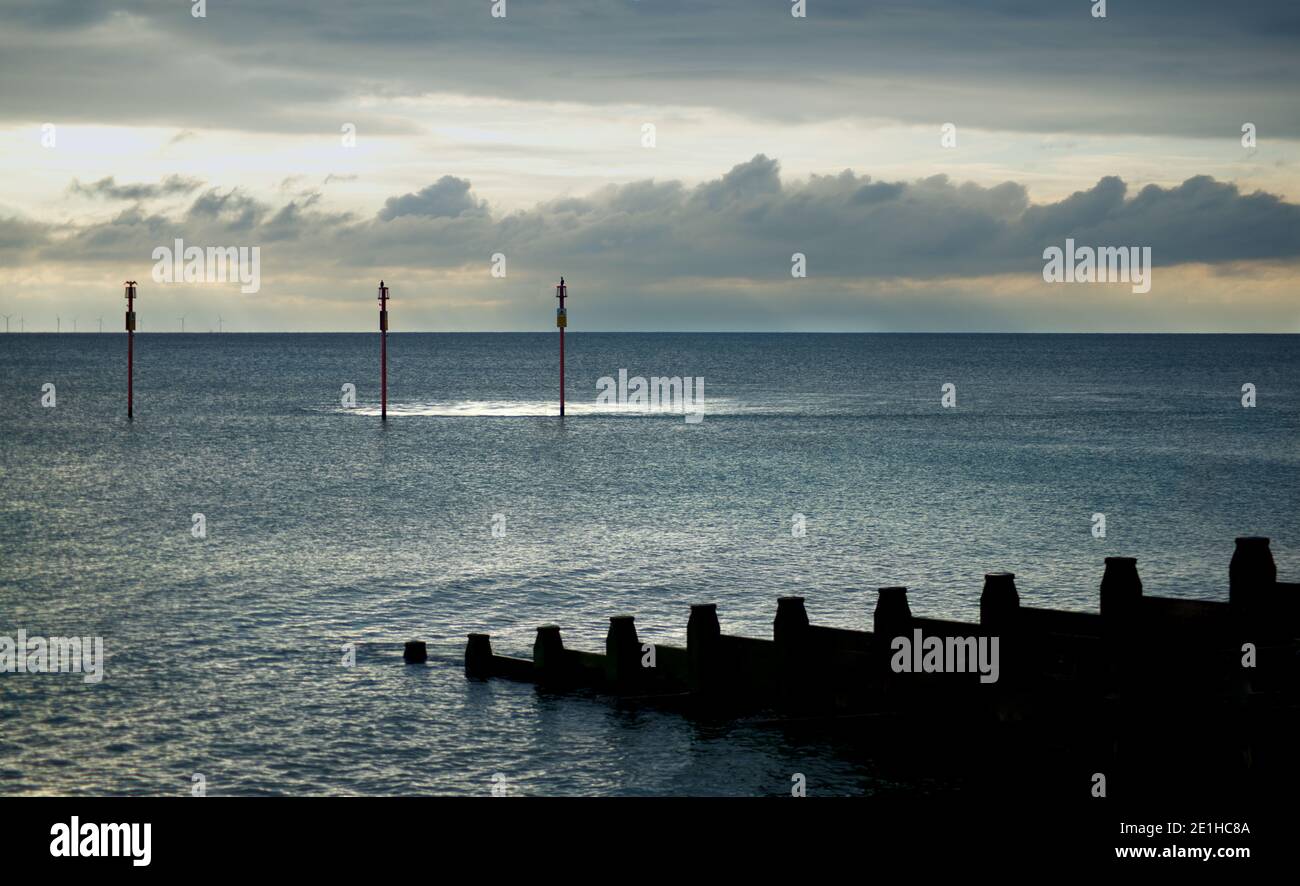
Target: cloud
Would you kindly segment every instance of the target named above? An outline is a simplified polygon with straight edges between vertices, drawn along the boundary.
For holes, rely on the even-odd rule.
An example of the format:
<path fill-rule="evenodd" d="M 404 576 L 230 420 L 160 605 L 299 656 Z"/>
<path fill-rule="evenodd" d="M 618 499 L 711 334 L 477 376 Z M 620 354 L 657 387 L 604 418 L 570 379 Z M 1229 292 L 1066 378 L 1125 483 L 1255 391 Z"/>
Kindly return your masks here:
<path fill-rule="evenodd" d="M 470 181 L 450 176 L 444 176 L 435 183 L 416 193 L 388 199 L 377 217 L 385 222 L 404 216 L 418 216 L 434 218 L 453 218 L 465 215 L 487 215 L 486 203 L 475 200 L 470 194 Z"/>
<path fill-rule="evenodd" d="M 14 267 L 29 264 L 35 259 L 37 249 L 45 245 L 50 239 L 50 226 L 14 217 L 0 217 L 0 266 Z"/>
<path fill-rule="evenodd" d="M 261 219 L 271 211 L 269 206 L 244 193 L 238 188 L 233 188 L 224 193 L 213 187 L 200 196 L 192 203 L 187 212 L 187 220 L 203 223 L 218 222 L 226 232 L 251 232 Z"/>
<path fill-rule="evenodd" d="M 338 132 L 342 107 L 364 133 L 419 132 L 428 122 L 377 109 L 356 114 L 362 97 L 393 101 L 437 92 L 525 101 L 719 108 L 764 120 L 831 120 L 847 116 L 932 125 L 952 119 L 964 127 L 1023 132 L 1222 136 L 1248 118 L 1272 137 L 1300 137 L 1300 117 L 1294 113 L 1294 84 L 1300 80 L 1300 56 L 1294 50 L 1300 19 L 1291 0 L 1268 0 L 1226 7 L 1218 0 L 1160 0 L 1112 5 L 1107 19 L 1094 19 L 1090 2 L 1025 4 L 1022 0 L 881 0 L 872 4 L 817 0 L 805 19 L 793 19 L 785 2 L 757 7 L 747 0 L 609 3 L 605 0 L 540 0 L 510 5 L 507 19 L 493 19 L 487 3 L 434 5 L 422 0 L 358 4 L 351 0 L 232 0 L 215 5 L 201 21 L 175 0 L 135 0 L 126 12 L 117 4 L 72 0 L 22 0 L 0 6 L 0 75 L 9 86 L 3 116 L 10 121 L 88 121 L 289 132 Z"/>
<path fill-rule="evenodd" d="M 7 0 L 0 19 L 12 27 L 43 31 L 77 31 L 100 24 L 108 17 L 114 4 L 105 0 Z"/>
<path fill-rule="evenodd" d="M 70 192 L 92 197 L 99 197 L 112 200 L 142 201 L 170 195 L 190 193 L 203 185 L 201 180 L 174 175 L 169 175 L 157 184 L 129 184 L 117 185 L 115 177 L 109 176 L 90 184 L 82 184 L 75 178 L 69 188 Z"/>
<path fill-rule="evenodd" d="M 778 161 L 760 154 L 712 180 L 690 188 L 677 181 L 640 181 L 546 202 L 525 211 L 497 215 L 464 179 L 446 175 L 419 191 L 389 198 L 372 219 L 328 211 L 319 191 L 274 206 L 237 189 L 207 189 L 176 218 L 131 207 L 109 221 L 47 229 L 10 219 L 11 259 L 44 240 L 46 260 L 139 262 L 157 245 L 178 237 L 203 245 L 275 245 L 275 260 L 264 263 L 265 286 L 273 291 L 276 274 L 330 277 L 336 269 L 410 269 L 421 273 L 486 272 L 491 254 L 502 251 L 512 267 L 525 272 L 568 274 L 612 290 L 642 292 L 673 285 L 699 289 L 789 283 L 792 253 L 807 255 L 810 284 L 858 285 L 861 281 L 966 279 L 1009 274 L 1034 279 L 1041 273 L 1043 249 L 1072 237 L 1081 245 L 1152 246 L 1155 266 L 1296 260 L 1300 255 L 1300 207 L 1265 192 L 1242 193 L 1235 184 L 1197 176 L 1173 187 L 1146 186 L 1131 196 L 1124 181 L 1112 176 L 1054 203 L 1032 203 L 1025 185 L 1013 181 L 987 187 L 936 176 L 908 182 L 882 181 L 851 171 L 784 182 Z"/>

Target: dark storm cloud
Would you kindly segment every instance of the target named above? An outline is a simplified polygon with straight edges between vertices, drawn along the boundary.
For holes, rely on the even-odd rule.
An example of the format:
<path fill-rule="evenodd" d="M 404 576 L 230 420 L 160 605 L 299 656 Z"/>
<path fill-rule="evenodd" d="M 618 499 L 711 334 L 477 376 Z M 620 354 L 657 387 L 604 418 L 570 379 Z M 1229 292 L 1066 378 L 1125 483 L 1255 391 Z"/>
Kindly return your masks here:
<path fill-rule="evenodd" d="M 101 260 L 135 264 L 175 237 L 207 245 L 273 245 L 280 271 L 329 277 L 328 268 L 408 268 L 434 271 L 487 266 L 492 253 L 504 252 L 513 269 L 542 271 L 560 267 L 623 290 L 641 290 L 672 281 L 789 282 L 792 253 L 805 253 L 811 280 L 932 279 L 1042 273 L 1042 250 L 1070 238 L 1090 246 L 1151 246 L 1156 267 L 1192 262 L 1289 261 L 1300 257 L 1300 207 L 1263 192 L 1244 194 L 1235 185 L 1200 176 L 1173 187 L 1148 186 L 1133 194 L 1114 176 L 1054 203 L 1030 204 L 1025 186 L 1014 182 L 987 187 L 936 176 L 911 182 L 880 182 L 851 171 L 784 183 L 776 160 L 760 155 L 695 188 L 676 182 L 642 181 L 544 203 L 529 210 L 495 217 L 466 180 L 446 176 L 421 191 L 392 198 L 370 220 L 326 211 L 317 192 L 276 206 L 235 190 L 207 189 L 177 219 L 133 207 L 104 223 L 46 229 L 11 220 L 0 231 L 16 256 L 43 244 L 43 257 L 52 262 Z"/>
<path fill-rule="evenodd" d="M 29 1 L 0 6 L 0 74 L 9 85 L 0 112 L 9 121 L 88 120 L 257 130 L 337 132 L 339 111 L 361 95 L 416 96 L 438 91 L 529 100 L 722 107 L 753 116 L 801 120 L 851 115 L 1024 131 L 1228 136 L 1249 120 L 1266 136 L 1300 136 L 1293 86 L 1300 80 L 1300 16 L 1291 0 L 1227 4 L 1217 0 L 1110 1 L 1107 19 L 1093 19 L 1089 0 L 1026 2 L 1022 0 L 885 0 L 868 4 L 843 0 L 809 0 L 807 19 L 792 19 L 786 2 L 610 2 L 606 0 L 514 0 L 505 19 L 492 19 L 489 4 L 386 0 L 230 0 L 209 4 L 206 19 L 193 19 L 186 0 L 136 0 L 111 3 Z M 412 131 L 413 121 L 359 113 L 347 118 L 367 133 Z"/>

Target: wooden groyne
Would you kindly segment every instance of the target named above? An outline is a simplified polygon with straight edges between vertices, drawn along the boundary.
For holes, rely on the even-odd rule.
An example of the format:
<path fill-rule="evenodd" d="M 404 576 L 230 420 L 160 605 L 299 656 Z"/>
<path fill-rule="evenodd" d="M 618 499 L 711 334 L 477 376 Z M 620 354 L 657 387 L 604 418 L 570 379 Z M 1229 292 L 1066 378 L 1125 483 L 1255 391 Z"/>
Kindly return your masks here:
<path fill-rule="evenodd" d="M 1089 769 L 1125 754 L 1128 766 L 1146 769 L 1155 746 L 1161 764 L 1191 755 L 1201 764 L 1216 753 L 1232 768 L 1284 767 L 1292 772 L 1300 665 L 1300 584 L 1279 582 L 1267 537 L 1238 538 L 1229 569 L 1228 602 L 1146 596 L 1134 558 L 1107 557 L 1099 591 L 1099 612 L 1089 613 L 1022 606 L 1012 573 L 996 572 L 985 575 L 977 624 L 915 616 L 905 587 L 879 588 L 869 631 L 812 625 L 803 596 L 779 597 L 770 639 L 724 634 L 715 603 L 691 605 L 685 648 L 643 641 L 630 614 L 611 617 L 603 654 L 566 648 L 557 624 L 538 627 L 531 660 L 496 654 L 486 633 L 469 634 L 464 669 L 470 680 L 501 678 L 531 682 L 549 690 L 589 689 L 630 700 L 710 715 L 769 714 L 778 721 L 843 724 L 866 718 L 879 741 L 890 724 L 941 720 L 952 729 L 1014 727 L 1084 753 Z M 973 656 L 981 638 L 988 647 L 996 637 L 997 676 L 993 681 L 973 668 L 957 669 L 941 654 L 954 650 Z M 939 667 L 903 667 L 902 639 L 939 648 Z"/>
<path fill-rule="evenodd" d="M 878 701 L 898 691 L 917 692 L 954 685 L 973 690 L 981 685 L 973 672 L 900 673 L 890 666 L 896 637 L 991 638 L 1000 638 L 1000 674 L 988 690 L 999 693 L 1070 684 L 1099 691 L 1121 691 L 1149 684 L 1168 691 L 1187 681 L 1198 691 L 1285 688 L 1293 683 L 1300 596 L 1300 584 L 1277 581 L 1268 538 L 1238 538 L 1230 567 L 1228 602 L 1145 596 L 1134 558 L 1106 557 L 1097 614 L 1022 606 L 1012 572 L 985 574 L 978 624 L 914 616 L 904 587 L 879 588 L 870 631 L 812 625 L 802 596 L 779 597 L 770 640 L 723 634 L 715 603 L 691 605 L 685 648 L 642 641 L 631 615 L 611 616 L 603 654 L 568 649 L 554 623 L 538 627 L 531 660 L 495 654 L 488 633 L 470 633 L 465 652 L 465 673 L 472 679 L 500 677 L 560 688 L 586 687 L 621 695 L 683 692 L 778 706 L 843 708 Z"/>

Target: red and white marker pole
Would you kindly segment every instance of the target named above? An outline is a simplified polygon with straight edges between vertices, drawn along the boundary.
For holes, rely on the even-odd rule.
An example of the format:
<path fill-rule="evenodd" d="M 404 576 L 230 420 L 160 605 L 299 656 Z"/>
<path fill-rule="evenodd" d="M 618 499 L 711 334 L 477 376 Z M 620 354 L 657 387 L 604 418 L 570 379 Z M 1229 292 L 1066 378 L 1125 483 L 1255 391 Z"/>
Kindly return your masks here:
<path fill-rule="evenodd" d="M 125 326 L 128 338 L 128 375 L 127 384 L 128 420 L 133 420 L 133 338 L 136 327 L 136 315 L 133 308 L 133 301 L 136 296 L 137 281 L 126 281 L 125 286 L 125 297 L 128 301 L 128 307 L 125 317 Z"/>
<path fill-rule="evenodd" d="M 567 295 L 567 289 L 563 276 L 556 288 L 559 305 L 557 312 L 557 326 L 559 330 L 559 384 L 560 414 L 562 418 L 565 414 L 565 395 L 564 372 L 565 367 L 564 350 L 564 336 L 567 319 L 565 304 L 565 299 Z"/>
<path fill-rule="evenodd" d="M 386 339 L 388 328 L 388 315 L 386 304 L 389 297 L 389 289 L 381 279 L 378 298 L 380 305 L 381 357 L 381 420 L 386 421 L 387 403 L 387 376 L 386 353 Z"/>

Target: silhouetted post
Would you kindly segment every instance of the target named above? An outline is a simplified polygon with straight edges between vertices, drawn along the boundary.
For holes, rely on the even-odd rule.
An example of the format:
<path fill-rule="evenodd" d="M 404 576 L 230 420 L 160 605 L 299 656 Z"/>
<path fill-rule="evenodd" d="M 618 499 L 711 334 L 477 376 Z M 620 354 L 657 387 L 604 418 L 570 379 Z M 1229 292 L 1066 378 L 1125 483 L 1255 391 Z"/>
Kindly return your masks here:
<path fill-rule="evenodd" d="M 1150 678 L 1150 662 L 1160 654 L 1150 649 L 1150 643 L 1159 643 L 1158 637 L 1150 637 L 1147 648 L 1142 645 L 1142 601 L 1143 587 L 1136 568 L 1136 557 L 1107 557 L 1100 587 L 1100 608 L 1107 675 L 1112 687 L 1123 692 L 1130 691 L 1141 681 Z"/>
<path fill-rule="evenodd" d="M 986 574 L 980 601 L 980 623 L 992 631 L 1004 631 L 1013 627 L 1019 610 L 1019 596 L 1014 582 L 1015 574 L 1008 572 L 992 572 Z"/>
<path fill-rule="evenodd" d="M 469 633 L 465 653 L 465 672 L 467 677 L 475 679 L 484 679 L 491 676 L 492 650 L 489 633 Z"/>
<path fill-rule="evenodd" d="M 427 647 L 425 641 L 406 641 L 404 649 L 404 661 L 408 664 L 421 664 L 427 662 Z"/>
<path fill-rule="evenodd" d="M 133 308 L 133 302 L 136 295 L 137 281 L 126 281 L 125 297 L 128 301 L 128 307 L 125 317 L 125 324 L 128 337 L 128 381 L 127 385 L 128 401 L 128 419 L 133 421 L 133 337 L 136 326 L 136 315 Z"/>
<path fill-rule="evenodd" d="M 1004 688 L 1017 685 L 1024 672 L 1020 665 L 1023 653 L 1018 632 L 1019 598 L 1014 579 L 1014 574 L 1009 572 L 986 573 L 980 601 L 980 621 L 982 632 L 999 638 L 1001 679 L 999 684 Z"/>
<path fill-rule="evenodd" d="M 1230 564 L 1230 604 L 1233 614 L 1239 618 L 1257 618 L 1265 614 L 1274 594 L 1276 582 L 1276 566 L 1269 547 L 1270 539 L 1266 537 L 1238 537 L 1235 541 L 1235 549 Z"/>
<path fill-rule="evenodd" d="M 873 634 L 870 660 L 873 673 L 887 682 L 880 685 L 885 688 L 897 685 L 899 678 L 894 675 L 890 666 L 893 655 L 893 641 L 899 637 L 906 637 L 911 642 L 912 618 L 905 586 L 879 587 L 877 601 L 873 614 Z"/>
<path fill-rule="evenodd" d="M 873 630 L 876 635 L 876 642 L 884 642 L 886 649 L 896 636 L 909 636 L 912 616 L 908 602 L 906 586 L 879 587 L 877 603 L 873 615 Z"/>
<path fill-rule="evenodd" d="M 691 604 L 687 630 L 687 642 L 691 689 L 696 690 L 711 688 L 716 685 L 719 673 L 719 643 L 721 635 L 716 603 Z"/>
<path fill-rule="evenodd" d="M 779 644 L 800 643 L 805 637 L 810 623 L 805 609 L 805 598 L 801 596 L 783 596 L 778 598 L 778 609 L 773 624 L 773 639 Z"/>
<path fill-rule="evenodd" d="M 386 339 L 388 328 L 388 313 L 386 307 L 386 303 L 389 297 L 389 289 L 382 279 L 379 285 L 380 319 L 381 343 L 381 420 L 386 421 L 387 389 L 386 354 Z"/>
<path fill-rule="evenodd" d="M 1114 626 L 1133 623 L 1140 611 L 1143 587 L 1137 571 L 1135 557 L 1106 557 L 1105 570 L 1100 586 L 1100 614 L 1104 620 Z"/>
<path fill-rule="evenodd" d="M 567 288 L 563 276 L 557 287 L 557 297 L 559 301 L 559 306 L 557 310 L 557 326 L 559 330 L 559 377 L 560 399 L 560 414 L 563 418 L 565 412 L 565 396 L 564 373 L 565 368 L 564 347 L 564 336 L 567 323 L 567 314 L 565 306 L 565 299 L 567 295 Z"/>
<path fill-rule="evenodd" d="M 562 682 L 565 672 L 565 651 L 558 625 L 550 624 L 538 627 L 533 650 L 533 662 L 539 681 L 543 683 L 553 683 Z"/>
<path fill-rule="evenodd" d="M 805 607 L 805 599 L 800 596 L 783 596 L 778 598 L 778 608 L 773 624 L 773 639 L 776 646 L 780 677 L 781 694 L 786 702 L 794 702 L 798 700 L 801 686 L 805 683 L 808 667 L 807 657 L 808 647 L 809 620 Z"/>
<path fill-rule="evenodd" d="M 616 689 L 623 690 L 634 688 L 640 681 L 642 667 L 640 663 L 642 650 L 634 622 L 634 617 L 630 615 L 611 616 L 606 641 L 606 678 Z"/>

